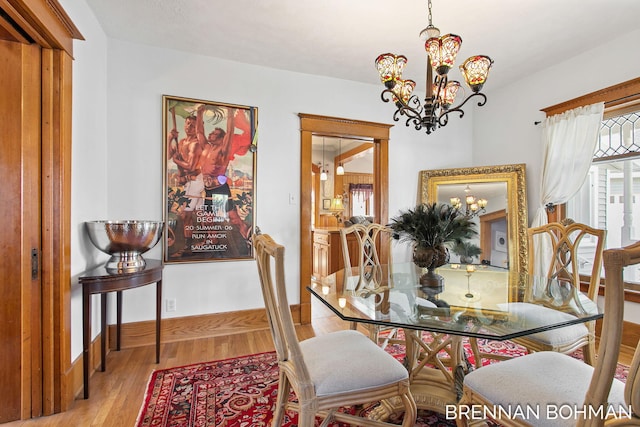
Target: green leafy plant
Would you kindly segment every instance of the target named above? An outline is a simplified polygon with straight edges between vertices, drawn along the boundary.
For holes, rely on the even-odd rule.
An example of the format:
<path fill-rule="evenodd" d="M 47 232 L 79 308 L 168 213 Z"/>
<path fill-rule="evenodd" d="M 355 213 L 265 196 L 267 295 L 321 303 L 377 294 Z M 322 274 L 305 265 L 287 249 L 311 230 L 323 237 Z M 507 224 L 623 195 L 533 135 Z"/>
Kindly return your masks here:
<path fill-rule="evenodd" d="M 456 242 L 452 248 L 452 252 L 460 256 L 465 257 L 478 257 L 481 253 L 481 248 L 477 245 L 468 240 L 460 240 Z"/>
<path fill-rule="evenodd" d="M 446 204 L 433 203 L 429 204 L 421 204 L 412 209 L 401 211 L 399 215 L 391 219 L 389 226 L 396 234 L 399 241 L 415 243 L 416 247 L 437 247 L 445 245 L 452 247 L 459 241 L 466 240 L 478 234 L 475 223 L 453 206 Z"/>

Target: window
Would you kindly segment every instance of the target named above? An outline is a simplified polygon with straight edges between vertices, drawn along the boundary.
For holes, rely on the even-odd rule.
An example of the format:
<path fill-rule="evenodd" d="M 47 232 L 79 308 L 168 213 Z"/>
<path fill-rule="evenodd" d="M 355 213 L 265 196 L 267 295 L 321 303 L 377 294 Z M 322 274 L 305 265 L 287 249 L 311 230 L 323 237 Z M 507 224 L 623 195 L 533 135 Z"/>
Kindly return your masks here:
<path fill-rule="evenodd" d="M 588 177 L 580 190 L 566 205 L 566 216 L 578 222 L 586 223 L 594 227 L 608 230 L 605 248 L 609 248 L 625 246 L 640 240 L 640 104 L 635 104 L 622 110 L 606 111 L 601 127 L 598 142 Z M 625 281 L 640 283 L 640 266 L 625 268 Z M 584 269 L 591 267 L 585 264 Z"/>
<path fill-rule="evenodd" d="M 353 184 L 349 184 L 349 191 L 351 203 L 351 216 L 373 216 L 373 184 Z"/>

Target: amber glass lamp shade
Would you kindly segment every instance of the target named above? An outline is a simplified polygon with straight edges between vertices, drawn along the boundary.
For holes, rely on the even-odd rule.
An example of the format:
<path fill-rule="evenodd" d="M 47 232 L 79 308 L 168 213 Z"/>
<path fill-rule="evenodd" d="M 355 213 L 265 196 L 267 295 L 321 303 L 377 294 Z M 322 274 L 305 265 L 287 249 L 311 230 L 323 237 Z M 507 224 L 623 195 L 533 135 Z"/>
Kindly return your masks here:
<path fill-rule="evenodd" d="M 378 56 L 375 61 L 376 67 L 379 73 L 381 81 L 387 88 L 393 88 L 402 77 L 402 73 L 407 62 L 407 58 L 402 55 L 395 55 L 390 53 L 386 53 Z"/>
<path fill-rule="evenodd" d="M 460 70 L 465 79 L 466 82 L 473 92 L 476 93 L 481 90 L 488 77 L 489 71 L 494 61 L 487 56 L 481 55 L 477 55 L 469 58 L 460 66 Z"/>
<path fill-rule="evenodd" d="M 396 102 L 400 99 L 406 104 L 411 96 L 416 84 L 413 80 L 398 80 L 394 88 L 393 87 L 393 92 L 395 96 L 393 100 Z"/>
<path fill-rule="evenodd" d="M 462 38 L 454 34 L 447 34 L 438 38 L 430 38 L 425 43 L 425 48 L 429 56 L 433 68 L 436 73 L 441 76 L 446 75 L 453 66 L 455 62 L 456 57 L 461 46 Z"/>
<path fill-rule="evenodd" d="M 441 96 L 441 102 L 442 106 L 446 109 L 450 107 L 455 101 L 456 96 L 461 86 L 459 82 L 455 81 L 449 81 L 443 90 Z"/>
<path fill-rule="evenodd" d="M 340 196 L 333 198 L 331 201 L 330 210 L 336 211 L 340 211 L 344 209 L 344 207 L 341 196 Z"/>

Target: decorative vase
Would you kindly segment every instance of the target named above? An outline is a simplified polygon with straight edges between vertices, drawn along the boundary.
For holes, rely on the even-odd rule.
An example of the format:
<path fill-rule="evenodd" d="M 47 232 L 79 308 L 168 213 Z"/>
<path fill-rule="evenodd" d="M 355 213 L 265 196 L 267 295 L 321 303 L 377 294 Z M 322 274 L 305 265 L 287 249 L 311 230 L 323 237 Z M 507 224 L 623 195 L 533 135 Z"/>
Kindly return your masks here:
<path fill-rule="evenodd" d="M 460 255 L 460 262 L 463 264 L 472 264 L 473 262 L 473 257 L 464 255 Z"/>
<path fill-rule="evenodd" d="M 449 250 L 444 246 L 429 247 L 415 246 L 413 254 L 413 262 L 419 267 L 428 269 L 420 278 L 420 285 L 433 288 L 441 288 L 443 285 L 443 277 L 435 273 L 436 268 L 448 263 L 450 258 Z"/>

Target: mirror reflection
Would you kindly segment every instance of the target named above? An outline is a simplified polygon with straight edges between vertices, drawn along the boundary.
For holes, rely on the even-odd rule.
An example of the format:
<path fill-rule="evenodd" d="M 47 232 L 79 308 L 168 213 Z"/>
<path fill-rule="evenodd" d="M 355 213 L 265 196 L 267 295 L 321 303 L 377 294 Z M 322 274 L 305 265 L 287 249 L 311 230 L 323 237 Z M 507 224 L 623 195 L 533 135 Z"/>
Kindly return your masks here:
<path fill-rule="evenodd" d="M 489 183 L 477 182 L 468 182 L 460 184 L 442 184 L 437 187 L 436 199 L 438 203 L 451 204 L 467 214 L 477 226 L 478 235 L 467 242 L 461 247 L 454 247 L 452 251 L 451 263 L 478 263 L 503 268 L 508 268 L 507 216 L 507 182 L 493 182 Z"/>
<path fill-rule="evenodd" d="M 452 262 L 479 264 L 522 272 L 528 272 L 526 250 L 527 212 L 526 197 L 525 164 L 504 165 L 420 171 L 420 198 L 422 203 L 434 202 L 445 203 L 457 206 L 477 223 L 479 235 L 468 242 L 470 247 L 454 248 L 451 252 Z M 469 260 L 469 253 L 473 254 Z"/>

